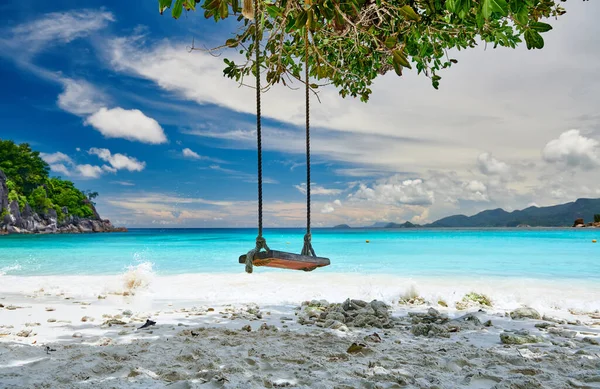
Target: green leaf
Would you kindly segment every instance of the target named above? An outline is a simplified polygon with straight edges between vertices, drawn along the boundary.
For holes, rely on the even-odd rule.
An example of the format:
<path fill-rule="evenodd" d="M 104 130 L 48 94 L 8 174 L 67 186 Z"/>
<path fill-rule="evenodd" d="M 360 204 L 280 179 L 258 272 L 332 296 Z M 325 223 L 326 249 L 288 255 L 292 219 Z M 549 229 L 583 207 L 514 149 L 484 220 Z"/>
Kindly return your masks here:
<path fill-rule="evenodd" d="M 544 46 L 544 41 L 542 36 L 536 31 L 531 30 L 527 30 L 524 35 L 525 37 L 526 44 L 528 49 L 542 49 Z"/>
<path fill-rule="evenodd" d="M 223 19 L 227 18 L 228 16 L 229 9 L 228 7 L 228 3 L 225 1 L 227 0 L 223 0 L 220 5 L 220 18 Z"/>
<path fill-rule="evenodd" d="M 400 14 L 405 18 L 409 20 L 415 21 L 419 21 L 420 17 L 414 10 L 410 5 L 405 5 L 399 9 Z"/>
<path fill-rule="evenodd" d="M 546 32 L 552 30 L 552 26 L 546 23 L 533 21 L 529 25 L 529 26 L 531 29 L 540 33 Z"/>
<path fill-rule="evenodd" d="M 184 7 L 187 11 L 194 10 L 195 12 L 196 4 L 195 0 L 186 0 L 184 3 Z"/>
<path fill-rule="evenodd" d="M 397 44 L 397 37 L 393 36 L 389 36 L 385 41 L 385 43 L 384 43 L 387 48 L 390 49 L 394 48 Z"/>
<path fill-rule="evenodd" d="M 508 15 L 508 3 L 504 0 L 483 0 L 482 11 L 484 18 L 489 20 L 493 12 L 494 13 L 498 13 L 505 17 Z"/>
<path fill-rule="evenodd" d="M 172 13 L 172 17 L 176 19 L 177 19 L 181 16 L 183 9 L 183 4 L 184 0 L 175 0 L 175 5 L 173 6 Z"/>
<path fill-rule="evenodd" d="M 234 48 L 238 46 L 238 41 L 235 39 L 231 38 L 226 41 L 226 45 L 231 48 Z"/>
<path fill-rule="evenodd" d="M 397 64 L 410 69 L 412 67 L 411 66 L 402 50 L 393 50 L 392 53 L 393 58 L 393 62 Z"/>
<path fill-rule="evenodd" d="M 171 7 L 172 0 L 159 0 L 159 11 L 161 15 L 163 14 L 166 9 Z"/>
<path fill-rule="evenodd" d="M 298 15 L 298 17 L 296 20 L 295 27 L 297 28 L 301 28 L 305 26 L 308 18 L 308 16 L 307 12 L 303 11 Z"/>
<path fill-rule="evenodd" d="M 448 11 L 452 13 L 456 13 L 457 11 L 457 0 L 447 0 L 445 4 Z"/>

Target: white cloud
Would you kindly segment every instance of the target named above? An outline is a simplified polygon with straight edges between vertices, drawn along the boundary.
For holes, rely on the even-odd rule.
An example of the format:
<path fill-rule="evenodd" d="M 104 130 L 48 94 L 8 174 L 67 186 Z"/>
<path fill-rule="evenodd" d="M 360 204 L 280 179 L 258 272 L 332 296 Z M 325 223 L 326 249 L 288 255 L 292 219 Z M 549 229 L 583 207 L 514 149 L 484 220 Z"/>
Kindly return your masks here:
<path fill-rule="evenodd" d="M 484 174 L 490 176 L 497 176 L 502 179 L 509 179 L 512 175 L 512 169 L 508 164 L 493 157 L 491 153 L 486 152 L 479 155 L 477 159 L 478 165 L 479 170 Z"/>
<path fill-rule="evenodd" d="M 585 170 L 590 170 L 600 165 L 600 143 L 596 140 L 581 135 L 579 130 L 573 129 L 562 133 L 558 138 L 547 143 L 542 152 L 542 156 L 546 162 L 561 164 L 570 167 L 580 167 Z"/>
<path fill-rule="evenodd" d="M 138 171 L 142 171 L 146 166 L 145 162 L 141 162 L 135 158 L 122 154 L 117 153 L 113 155 L 110 150 L 103 148 L 91 148 L 88 152 L 89 154 L 97 156 L 104 161 L 109 163 L 112 168 L 108 167 L 105 169 L 109 171 L 114 172 L 118 170 Z"/>
<path fill-rule="evenodd" d="M 85 123 L 92 126 L 108 138 L 119 138 L 151 144 L 160 144 L 168 141 L 163 130 L 157 121 L 147 116 L 139 110 L 136 109 L 128 110 L 118 107 L 113 109 L 102 108 L 95 113 L 88 117 Z"/>
<path fill-rule="evenodd" d="M 102 102 L 106 99 L 96 88 L 87 82 L 82 80 L 63 79 L 64 90 L 58 97 L 57 103 L 60 108 L 75 115 L 88 115 L 96 112 L 105 105 Z"/>
<path fill-rule="evenodd" d="M 339 207 L 343 206 L 342 205 L 341 201 L 338 199 L 337 198 L 334 202 L 335 205 Z"/>
<path fill-rule="evenodd" d="M 61 152 L 57 152 L 53 153 L 40 153 L 40 157 L 47 163 L 51 165 L 56 164 L 60 162 L 64 162 L 69 164 L 73 164 L 73 162 L 71 158 L 67 155 Z"/>
<path fill-rule="evenodd" d="M 59 42 L 63 43 L 67 43 L 79 38 L 90 35 L 92 32 L 100 30 L 106 27 L 108 23 L 115 20 L 112 13 L 96 10 L 84 9 L 75 11 L 49 13 L 36 20 L 19 25 L 12 29 L 12 37 L 11 41 L 20 43 L 24 50 L 39 50 L 50 44 Z"/>
<path fill-rule="evenodd" d="M 331 213 L 335 211 L 334 207 L 329 203 L 326 203 L 321 210 L 321 213 Z"/>
<path fill-rule="evenodd" d="M 316 183 L 312 183 L 311 186 L 311 195 L 335 195 L 339 194 L 343 191 L 339 189 L 332 189 L 326 188 L 322 186 L 316 185 Z M 301 183 L 303 184 L 293 186 L 303 194 L 307 194 L 307 187 L 306 183 Z"/>
<path fill-rule="evenodd" d="M 123 186 L 135 186 L 135 184 L 131 182 L 127 181 L 112 181 L 111 183 L 117 184 Z"/>
<path fill-rule="evenodd" d="M 419 179 L 402 179 L 397 176 L 393 176 L 387 179 L 375 183 L 371 188 L 364 184 L 360 184 L 359 188 L 355 193 L 350 195 L 350 200 L 361 200 L 384 204 L 398 205 L 402 204 L 409 205 L 420 205 L 424 206 L 433 204 L 434 200 L 434 192 L 428 189 L 424 184 L 423 180 Z"/>
<path fill-rule="evenodd" d="M 100 177 L 103 173 L 104 172 L 102 168 L 98 166 L 94 166 L 89 164 L 85 164 L 83 165 L 79 165 L 75 166 L 76 171 L 83 177 L 90 178 L 96 178 Z"/>
<path fill-rule="evenodd" d="M 201 156 L 189 148 L 184 148 L 182 151 L 183 156 L 187 158 L 194 159 L 201 159 Z"/>
<path fill-rule="evenodd" d="M 50 164 L 50 167 L 51 171 L 62 174 L 67 177 L 72 175 L 72 174 L 69 169 L 64 165 L 66 164 L 62 164 L 56 163 L 58 164 Z"/>
<path fill-rule="evenodd" d="M 57 152 L 53 153 L 40 153 L 40 157 L 49 164 L 51 171 L 61 174 L 68 177 L 74 176 L 78 176 L 86 178 L 98 178 L 103 173 L 103 169 L 100 167 L 87 164 L 83 165 L 79 165 L 74 162 L 71 157 L 61 152 Z"/>

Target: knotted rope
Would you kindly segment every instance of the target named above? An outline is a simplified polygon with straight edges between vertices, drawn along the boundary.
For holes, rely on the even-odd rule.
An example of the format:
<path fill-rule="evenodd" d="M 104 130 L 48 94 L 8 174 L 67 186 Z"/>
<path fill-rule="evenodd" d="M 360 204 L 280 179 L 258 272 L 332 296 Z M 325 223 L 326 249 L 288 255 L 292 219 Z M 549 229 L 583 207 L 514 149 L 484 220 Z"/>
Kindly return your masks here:
<path fill-rule="evenodd" d="M 268 247 L 265 239 L 261 236 L 256 238 L 256 244 L 255 248 L 249 251 L 246 256 L 245 267 L 245 271 L 248 273 L 252 273 L 254 264 L 253 263 L 255 255 L 262 250 L 269 251 L 269 247 Z"/>

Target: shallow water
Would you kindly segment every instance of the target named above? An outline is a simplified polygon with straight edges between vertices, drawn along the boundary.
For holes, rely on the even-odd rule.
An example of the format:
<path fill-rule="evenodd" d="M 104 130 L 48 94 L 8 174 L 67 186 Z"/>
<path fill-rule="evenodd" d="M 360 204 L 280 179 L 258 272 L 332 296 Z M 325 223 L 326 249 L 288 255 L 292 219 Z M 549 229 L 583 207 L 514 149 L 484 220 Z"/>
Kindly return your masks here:
<path fill-rule="evenodd" d="M 318 255 L 329 257 L 333 265 L 317 271 L 321 273 L 344 273 L 397 275 L 405 277 L 495 277 L 530 278 L 546 280 L 569 279 L 600 281 L 600 244 L 593 244 L 592 239 L 600 239 L 600 229 L 542 229 L 432 230 L 323 230 L 313 230 L 313 245 Z M 149 262 L 157 275 L 172 275 L 192 273 L 238 273 L 243 271 L 243 265 L 238 264 L 238 257 L 253 247 L 256 231 L 248 229 L 134 229 L 127 233 L 72 235 L 50 235 L 8 236 L 0 237 L 0 275 L 101 275 L 120 274 L 129 267 Z M 265 235 L 270 248 L 298 253 L 302 247 L 303 231 L 299 229 L 266 230 Z M 260 268 L 260 272 L 282 271 Z"/>

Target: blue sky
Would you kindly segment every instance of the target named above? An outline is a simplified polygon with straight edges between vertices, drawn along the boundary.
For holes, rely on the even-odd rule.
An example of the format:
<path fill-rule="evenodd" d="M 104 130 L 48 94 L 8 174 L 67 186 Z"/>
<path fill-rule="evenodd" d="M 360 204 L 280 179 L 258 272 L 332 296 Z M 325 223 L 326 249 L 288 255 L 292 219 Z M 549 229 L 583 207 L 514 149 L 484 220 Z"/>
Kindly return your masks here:
<path fill-rule="evenodd" d="M 0 138 L 30 143 L 52 166 L 53 174 L 73 180 L 80 188 L 101 192 L 97 203 L 100 213 L 120 225 L 152 227 L 252 227 L 256 219 L 256 163 L 253 91 L 222 77 L 223 58 L 237 55 L 226 51 L 219 58 L 186 48 L 191 45 L 212 47 L 222 43 L 236 25 L 205 20 L 199 13 L 189 13 L 180 20 L 158 15 L 156 1 L 137 2 L 135 7 L 120 1 L 51 2 L 11 1 L 0 6 L 2 25 L 0 68 L 4 85 L 0 92 Z M 390 73 L 377 80 L 370 104 L 340 98 L 334 89 L 325 88 L 313 106 L 313 208 L 315 225 L 326 226 L 336 224 L 366 225 L 378 221 L 428 222 L 453 213 L 471 213 L 490 208 L 516 209 L 533 204 L 545 205 L 587 197 L 600 197 L 599 104 L 600 29 L 592 17 L 600 12 L 600 5 L 570 1 L 566 14 L 547 35 L 545 50 L 536 51 L 481 48 L 456 54 L 460 64 L 444 73 L 440 91 L 433 90 L 428 79 L 410 73 L 401 79 Z M 303 92 L 280 87 L 264 95 L 265 224 L 269 226 L 303 226 L 305 176 L 303 128 Z"/>

